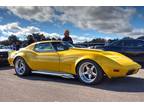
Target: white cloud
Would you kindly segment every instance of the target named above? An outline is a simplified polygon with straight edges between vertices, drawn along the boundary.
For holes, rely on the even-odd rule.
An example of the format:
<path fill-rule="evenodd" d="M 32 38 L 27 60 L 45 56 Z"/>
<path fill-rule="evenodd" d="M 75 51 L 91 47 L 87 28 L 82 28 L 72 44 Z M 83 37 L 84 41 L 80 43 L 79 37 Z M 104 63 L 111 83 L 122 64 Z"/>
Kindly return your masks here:
<path fill-rule="evenodd" d="M 6 40 L 8 37 L 9 36 L 13 34 L 15 35 L 20 39 L 26 39 L 26 36 L 33 33 L 41 33 L 45 35 L 47 37 L 53 38 L 53 37 L 57 39 L 60 38 L 62 39 L 63 37 L 63 35 L 56 33 L 49 33 L 42 31 L 37 27 L 31 26 L 23 27 L 22 28 L 18 22 L 12 22 L 14 23 L 9 23 L 4 25 L 0 25 L 0 40 Z M 87 37 L 83 36 L 71 35 L 71 36 L 75 43 L 76 42 L 81 42 L 91 40 L 92 38 Z"/>
<path fill-rule="evenodd" d="M 99 32 L 108 33 L 120 33 L 131 32 L 132 30 L 132 28 L 130 22 L 131 17 L 135 14 L 136 10 L 134 8 L 130 8 L 112 7 L 56 7 L 56 10 L 62 13 L 61 14 L 61 15 L 56 17 L 60 20 L 64 23 L 65 23 L 69 22 L 74 24 L 76 26 L 83 29 L 90 29 L 95 30 Z"/>
<path fill-rule="evenodd" d="M 14 6 L 12 7 L 7 7 L 8 11 L 9 10 L 14 14 L 20 17 L 21 18 L 28 20 L 33 20 L 42 22 L 47 21 L 52 21 L 53 13 L 54 13 L 52 8 L 50 7 L 45 7 L 31 6 L 24 6 L 26 7 L 22 6 Z"/>
<path fill-rule="evenodd" d="M 80 42 L 89 41 L 93 39 L 94 37 L 78 36 L 79 35 L 70 35 L 72 38 L 74 42 L 75 43 Z M 63 39 L 64 36 L 62 34 L 54 33 L 40 32 L 45 35 L 45 37 L 53 38 L 60 39 L 58 38 Z"/>
<path fill-rule="evenodd" d="M 71 35 L 72 39 L 73 39 L 74 43 L 80 42 L 89 41 L 93 39 L 95 37 L 91 37 L 81 36 L 75 35 Z M 59 38 L 62 39 L 63 37 L 63 35 L 56 33 L 44 33 L 46 37 L 48 37 L 53 38 L 53 37 L 57 39 Z"/>
<path fill-rule="evenodd" d="M 138 11 L 134 8 L 130 7 L 119 7 L 115 6 L 115 7 L 110 6 L 104 7 L 97 7 L 89 6 L 85 7 L 81 6 L 79 7 L 75 6 L 71 7 L 72 6 L 62 7 L 64 6 L 58 7 L 43 7 L 37 6 L 29 7 L 25 7 L 19 6 L 21 7 L 15 6 L 17 7 L 7 7 L 8 10 L 12 13 L 16 15 L 21 18 L 28 20 L 33 20 L 37 21 L 42 22 L 48 21 L 46 22 L 53 21 L 54 23 L 54 25 L 63 26 L 62 24 L 67 23 L 71 23 L 78 27 L 82 29 L 88 29 L 107 34 L 111 34 L 119 36 L 127 36 L 134 37 L 143 36 L 144 34 L 144 28 L 140 29 L 136 28 L 135 29 L 131 23 L 132 16 L 133 17 L 137 12 Z M 61 25 L 57 23 L 58 21 L 62 22 Z"/>
<path fill-rule="evenodd" d="M 83 36 L 71 35 L 72 39 L 75 40 L 75 43 L 78 42 L 90 41 L 95 37 L 89 37 Z"/>
<path fill-rule="evenodd" d="M 144 36 L 144 28 L 140 29 L 133 29 L 132 32 L 125 33 L 125 36 L 129 36 L 135 38 L 142 36 Z"/>
<path fill-rule="evenodd" d="M 129 36 L 135 38 L 140 36 L 144 36 L 144 28 L 138 29 L 140 28 L 136 28 L 131 24 L 131 20 L 133 16 L 137 14 L 137 10 L 135 8 L 129 7 L 111 7 L 113 6 L 107 7 L 93 7 L 87 6 L 89 7 L 55 7 L 56 11 L 61 12 L 61 14 L 57 16 L 58 19 L 64 23 L 71 23 L 78 27 L 82 29 L 87 29 L 96 30 L 97 32 L 101 32 L 101 33 L 118 35 L 122 37 L 125 36 Z"/>
<path fill-rule="evenodd" d="M 21 27 L 18 22 L 12 22 L 14 23 L 9 23 L 4 25 L 0 25 L 0 30 L 1 40 L 5 39 L 9 36 L 13 34 L 19 37 L 20 38 L 25 38 L 25 36 L 29 34 L 34 33 L 40 32 L 40 29 L 36 27 L 33 26 Z"/>
<path fill-rule="evenodd" d="M 0 36 L 0 42 L 2 40 L 6 40 L 7 38 L 8 37 Z"/>

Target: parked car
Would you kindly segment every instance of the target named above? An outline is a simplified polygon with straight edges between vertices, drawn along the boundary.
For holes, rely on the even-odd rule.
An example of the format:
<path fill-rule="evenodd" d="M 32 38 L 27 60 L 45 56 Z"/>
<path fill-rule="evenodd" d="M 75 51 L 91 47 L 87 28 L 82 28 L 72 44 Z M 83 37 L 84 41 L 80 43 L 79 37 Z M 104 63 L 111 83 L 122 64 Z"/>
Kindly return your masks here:
<path fill-rule="evenodd" d="M 122 40 L 116 41 L 106 46 L 104 46 L 104 50 L 109 51 L 115 51 L 123 54 L 127 56 L 137 62 L 143 65 L 144 63 L 144 42 L 143 40 L 135 39 L 126 39 Z"/>
<path fill-rule="evenodd" d="M 79 45 L 75 44 L 74 47 L 81 48 L 87 48 L 87 47 L 83 45 Z"/>
<path fill-rule="evenodd" d="M 87 48 L 94 49 L 103 49 L 104 45 L 94 45 L 96 46 L 91 46 Z"/>
<path fill-rule="evenodd" d="M 0 66 L 6 65 L 10 64 L 8 62 L 8 57 L 9 51 L 11 51 L 11 49 L 9 47 L 9 46 L 0 45 Z"/>
<path fill-rule="evenodd" d="M 30 75 L 32 71 L 33 72 L 38 72 L 48 74 L 64 76 L 65 77 L 72 76 L 80 79 L 83 83 L 88 84 L 94 84 L 98 83 L 102 80 L 104 76 L 108 76 L 109 78 L 118 77 L 122 77 L 133 74 L 137 73 L 141 66 L 132 60 L 125 56 L 119 53 L 106 51 L 92 49 L 80 48 L 76 48 L 74 47 L 70 44 L 65 42 L 59 41 L 44 41 L 40 42 L 34 43 L 18 51 L 11 53 L 11 54 L 8 59 L 10 64 L 15 67 L 16 75 L 21 76 Z"/>

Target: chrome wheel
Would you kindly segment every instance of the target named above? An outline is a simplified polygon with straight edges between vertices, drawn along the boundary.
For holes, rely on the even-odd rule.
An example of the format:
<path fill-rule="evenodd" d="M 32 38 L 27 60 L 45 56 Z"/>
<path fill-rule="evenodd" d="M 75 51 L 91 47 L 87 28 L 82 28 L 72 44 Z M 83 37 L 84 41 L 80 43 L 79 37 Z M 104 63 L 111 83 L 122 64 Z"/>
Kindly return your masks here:
<path fill-rule="evenodd" d="M 92 83 L 97 77 L 97 71 L 96 67 L 93 63 L 89 62 L 85 62 L 82 64 L 81 65 L 79 69 L 79 75 L 82 81 L 86 83 Z"/>
<path fill-rule="evenodd" d="M 26 69 L 24 62 L 22 59 L 18 59 L 17 61 L 16 59 L 15 65 L 15 69 L 18 75 L 23 75 L 25 73 Z"/>

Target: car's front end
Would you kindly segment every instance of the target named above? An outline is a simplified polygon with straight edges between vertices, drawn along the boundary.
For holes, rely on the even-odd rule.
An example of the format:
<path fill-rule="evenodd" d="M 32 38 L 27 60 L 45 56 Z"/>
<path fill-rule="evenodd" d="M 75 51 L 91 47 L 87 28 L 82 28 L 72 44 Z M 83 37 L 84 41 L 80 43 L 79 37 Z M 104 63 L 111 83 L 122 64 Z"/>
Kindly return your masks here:
<path fill-rule="evenodd" d="M 138 71 L 141 67 L 141 65 L 140 65 L 129 58 L 119 53 L 113 52 L 107 52 L 103 53 L 105 55 L 103 56 L 105 57 L 101 58 L 100 63 L 104 71 L 107 75 L 110 78 L 121 77 L 125 77 L 125 76 L 134 74 L 138 72 Z"/>
<path fill-rule="evenodd" d="M 0 66 L 6 65 L 10 64 L 8 63 L 8 59 L 9 51 L 8 50 L 4 50 L 0 49 Z"/>

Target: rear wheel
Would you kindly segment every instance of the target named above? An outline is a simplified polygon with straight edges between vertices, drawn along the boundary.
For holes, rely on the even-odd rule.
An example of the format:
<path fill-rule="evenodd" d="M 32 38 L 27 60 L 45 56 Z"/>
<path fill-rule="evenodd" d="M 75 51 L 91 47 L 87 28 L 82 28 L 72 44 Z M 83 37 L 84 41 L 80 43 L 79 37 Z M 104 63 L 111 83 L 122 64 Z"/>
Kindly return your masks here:
<path fill-rule="evenodd" d="M 81 62 L 78 64 L 76 71 L 77 69 L 77 73 L 79 80 L 80 78 L 80 81 L 86 84 L 96 84 L 101 82 L 103 78 L 103 72 L 99 65 L 94 62 L 95 61 L 89 60 L 85 60 Z"/>
<path fill-rule="evenodd" d="M 15 63 L 15 70 L 17 75 L 19 76 L 23 76 L 30 75 L 31 74 L 31 70 L 24 60 L 23 58 L 19 57 L 17 58 L 16 59 L 14 65 Z"/>

